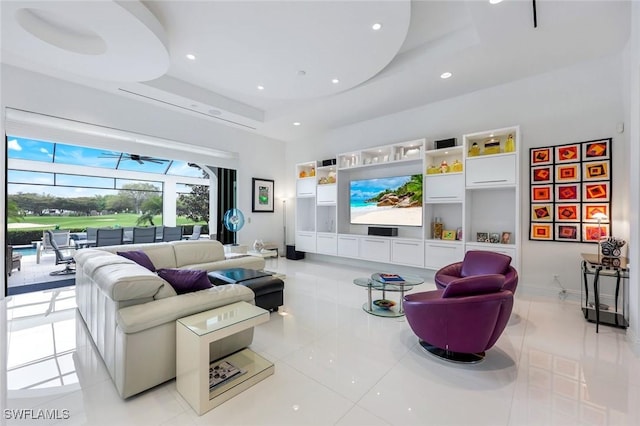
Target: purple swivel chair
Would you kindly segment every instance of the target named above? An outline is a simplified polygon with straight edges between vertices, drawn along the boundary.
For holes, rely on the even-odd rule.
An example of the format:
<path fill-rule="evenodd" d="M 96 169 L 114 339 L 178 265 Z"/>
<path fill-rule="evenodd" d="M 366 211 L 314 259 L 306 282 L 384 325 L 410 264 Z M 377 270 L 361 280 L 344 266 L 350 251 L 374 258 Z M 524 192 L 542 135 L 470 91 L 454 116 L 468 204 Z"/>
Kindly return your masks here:
<path fill-rule="evenodd" d="M 446 288 L 449 283 L 460 278 L 477 275 L 494 274 L 499 274 L 504 275 L 504 289 L 508 290 L 515 294 L 516 289 L 518 282 L 518 275 L 516 270 L 510 265 L 511 257 L 503 254 L 489 251 L 472 250 L 465 253 L 464 261 L 447 265 L 436 272 L 434 279 L 437 288 L 442 289 Z"/>
<path fill-rule="evenodd" d="M 513 292 L 503 289 L 505 277 L 499 273 L 466 277 L 449 282 L 446 288 L 427 292 L 409 294 L 404 297 L 404 309 L 407 320 L 414 333 L 418 336 L 421 346 L 427 351 L 446 360 L 464 363 L 477 363 L 484 359 L 485 351 L 493 347 L 507 325 L 513 306 Z"/>

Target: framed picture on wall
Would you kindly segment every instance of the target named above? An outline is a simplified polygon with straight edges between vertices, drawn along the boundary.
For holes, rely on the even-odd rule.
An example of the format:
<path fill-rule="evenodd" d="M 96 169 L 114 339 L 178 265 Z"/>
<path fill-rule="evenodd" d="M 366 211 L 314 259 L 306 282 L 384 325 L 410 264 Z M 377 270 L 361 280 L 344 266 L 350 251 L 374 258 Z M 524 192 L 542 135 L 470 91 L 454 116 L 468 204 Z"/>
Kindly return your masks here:
<path fill-rule="evenodd" d="M 256 178 L 252 178 L 252 212 L 261 212 L 274 213 L 274 180 Z"/>

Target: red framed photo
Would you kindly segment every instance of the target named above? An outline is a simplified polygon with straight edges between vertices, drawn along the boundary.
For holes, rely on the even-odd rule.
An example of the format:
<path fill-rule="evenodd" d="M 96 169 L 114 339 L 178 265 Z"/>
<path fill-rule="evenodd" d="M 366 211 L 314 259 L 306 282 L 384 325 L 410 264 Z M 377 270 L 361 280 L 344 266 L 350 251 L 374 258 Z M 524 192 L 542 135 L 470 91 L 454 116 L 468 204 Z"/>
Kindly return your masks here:
<path fill-rule="evenodd" d="M 553 180 L 553 168 L 550 166 L 546 166 L 542 167 L 535 167 L 531 169 L 531 180 L 532 184 L 536 184 L 551 183 Z"/>
<path fill-rule="evenodd" d="M 565 202 L 576 202 L 580 201 L 580 184 L 569 184 L 567 185 L 555 185 L 555 197 L 556 201 Z"/>
<path fill-rule="evenodd" d="M 575 162 L 580 161 L 581 155 L 580 144 L 572 144 L 570 145 L 566 145 L 560 146 L 555 148 L 555 153 L 556 163 Z"/>
<path fill-rule="evenodd" d="M 579 221 L 580 213 L 580 208 L 579 204 L 556 204 L 556 209 L 555 216 L 557 221 L 562 222 L 575 222 Z"/>
<path fill-rule="evenodd" d="M 610 197 L 609 190 L 609 182 L 595 182 L 593 183 L 584 183 L 583 187 L 584 201 L 609 201 Z"/>
<path fill-rule="evenodd" d="M 580 224 L 556 224 L 555 233 L 555 237 L 557 241 L 579 242 L 581 238 Z"/>
<path fill-rule="evenodd" d="M 583 242 L 599 242 L 601 238 L 605 237 L 609 235 L 609 224 L 602 223 L 599 225 L 597 224 L 587 223 L 583 225 Z"/>
<path fill-rule="evenodd" d="M 553 220 L 553 204 L 531 204 L 531 221 L 542 221 L 547 222 Z"/>

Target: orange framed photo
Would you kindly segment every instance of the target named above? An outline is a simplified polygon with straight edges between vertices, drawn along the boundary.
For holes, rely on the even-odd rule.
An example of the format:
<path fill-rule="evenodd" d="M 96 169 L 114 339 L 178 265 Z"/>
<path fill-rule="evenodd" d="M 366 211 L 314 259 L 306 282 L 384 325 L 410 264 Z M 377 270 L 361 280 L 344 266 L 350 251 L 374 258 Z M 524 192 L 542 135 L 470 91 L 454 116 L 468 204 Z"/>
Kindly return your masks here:
<path fill-rule="evenodd" d="M 556 182 L 575 182 L 580 181 L 580 164 L 566 164 L 556 166 Z"/>
<path fill-rule="evenodd" d="M 582 217 L 584 221 L 593 222 L 597 222 L 596 214 L 600 213 L 609 218 L 610 216 L 608 203 L 584 203 L 582 206 L 583 210 Z M 603 221 L 604 222 L 608 222 L 608 219 Z"/>
<path fill-rule="evenodd" d="M 535 240 L 549 241 L 552 240 L 552 224 L 544 224 L 532 223 L 531 228 L 531 232 L 530 239 Z"/>
<path fill-rule="evenodd" d="M 546 147 L 544 148 L 533 148 L 530 150 L 531 158 L 531 165 L 538 165 L 551 164 L 552 160 L 552 153 L 551 148 Z"/>
<path fill-rule="evenodd" d="M 553 200 L 553 189 L 552 185 L 535 185 L 531 187 L 531 202 L 549 202 Z"/>

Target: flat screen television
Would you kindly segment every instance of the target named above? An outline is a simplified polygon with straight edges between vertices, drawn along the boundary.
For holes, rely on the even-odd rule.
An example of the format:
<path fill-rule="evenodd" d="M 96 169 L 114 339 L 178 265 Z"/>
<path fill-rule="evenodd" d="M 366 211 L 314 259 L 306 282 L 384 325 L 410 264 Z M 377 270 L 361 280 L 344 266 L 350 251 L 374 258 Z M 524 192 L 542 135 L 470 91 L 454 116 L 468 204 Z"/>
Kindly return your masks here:
<path fill-rule="evenodd" d="M 372 179 L 354 180 L 350 181 L 350 224 L 384 226 L 422 226 L 423 219 L 422 208 L 422 174 L 397 176 Z"/>

